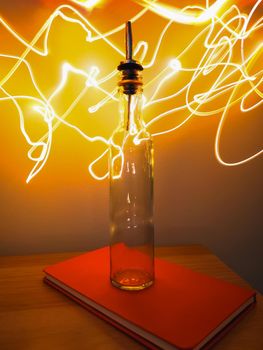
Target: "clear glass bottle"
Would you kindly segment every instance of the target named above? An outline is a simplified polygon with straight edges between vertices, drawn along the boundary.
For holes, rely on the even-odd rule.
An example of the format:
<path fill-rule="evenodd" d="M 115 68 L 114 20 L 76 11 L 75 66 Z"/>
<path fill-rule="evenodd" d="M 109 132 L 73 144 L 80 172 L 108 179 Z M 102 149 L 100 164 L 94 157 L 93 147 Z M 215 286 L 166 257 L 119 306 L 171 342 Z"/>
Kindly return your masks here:
<path fill-rule="evenodd" d="M 110 148 L 110 261 L 110 277 L 113 285 L 126 290 L 140 290 L 152 285 L 154 278 L 154 236 L 153 213 L 153 147 L 151 135 L 145 130 L 141 117 L 142 95 L 141 66 L 128 66 L 128 71 L 125 63 L 117 68 L 123 72 L 119 88 L 120 102 L 120 122 L 119 126 L 112 136 Z"/>

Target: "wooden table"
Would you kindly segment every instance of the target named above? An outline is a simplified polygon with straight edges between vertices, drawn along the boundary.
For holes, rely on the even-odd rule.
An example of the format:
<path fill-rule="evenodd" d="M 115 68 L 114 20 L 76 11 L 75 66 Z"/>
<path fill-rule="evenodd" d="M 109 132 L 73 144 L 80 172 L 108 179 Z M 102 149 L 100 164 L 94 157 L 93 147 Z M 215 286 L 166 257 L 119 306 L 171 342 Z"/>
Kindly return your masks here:
<path fill-rule="evenodd" d="M 42 271 L 43 267 L 61 261 L 78 254 L 79 253 L 61 253 L 57 254 L 51 254 L 11 257 L 0 257 L 0 350 L 79 350 L 83 349 L 96 350 L 143 350 L 143 346 L 87 311 L 66 297 L 42 282 L 43 275 Z M 178 247 L 162 247 L 156 249 L 156 255 L 170 261 L 182 264 L 195 270 L 227 280 L 241 286 L 247 286 L 246 282 L 228 268 L 214 255 L 205 248 L 200 246 L 180 246 Z M 258 294 L 258 303 L 252 311 L 213 348 L 219 350 L 263 350 L 263 297 Z"/>

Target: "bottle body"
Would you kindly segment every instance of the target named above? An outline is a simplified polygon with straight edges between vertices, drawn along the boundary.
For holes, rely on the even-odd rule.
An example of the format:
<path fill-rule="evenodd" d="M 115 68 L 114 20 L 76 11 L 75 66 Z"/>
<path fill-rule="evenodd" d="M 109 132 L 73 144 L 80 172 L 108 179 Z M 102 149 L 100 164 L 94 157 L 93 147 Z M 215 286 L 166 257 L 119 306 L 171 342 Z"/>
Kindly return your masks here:
<path fill-rule="evenodd" d="M 141 97 L 139 92 L 137 95 L 132 96 L 129 104 L 127 104 L 127 97 L 123 96 L 124 101 L 121 104 L 121 116 L 122 120 L 121 124 L 112 137 L 110 149 L 110 262 L 110 277 L 113 285 L 122 289 L 131 290 L 138 290 L 143 289 L 151 285 L 154 280 L 154 236 L 153 213 L 153 145 L 151 137 L 144 129 L 140 119 L 140 109 Z M 129 114 L 127 117 L 127 108 L 129 108 Z"/>

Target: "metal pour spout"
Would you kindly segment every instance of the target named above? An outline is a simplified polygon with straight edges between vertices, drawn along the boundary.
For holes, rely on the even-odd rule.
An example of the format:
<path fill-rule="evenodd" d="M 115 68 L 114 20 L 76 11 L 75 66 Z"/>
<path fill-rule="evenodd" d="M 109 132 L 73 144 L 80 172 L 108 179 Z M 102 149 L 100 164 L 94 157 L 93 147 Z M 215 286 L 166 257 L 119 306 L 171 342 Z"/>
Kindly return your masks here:
<path fill-rule="evenodd" d="M 142 86 L 142 82 L 141 71 L 144 69 L 140 63 L 133 59 L 133 45 L 132 30 L 132 26 L 130 21 L 126 22 L 125 39 L 126 55 L 126 59 L 119 64 L 118 69 L 121 73 L 121 78 L 118 85 L 123 87 L 123 93 L 127 95 L 131 95 L 135 94 L 138 89 Z"/>
<path fill-rule="evenodd" d="M 129 21 L 127 22 L 126 23 L 126 61 L 132 61 L 133 51 L 133 46 L 132 29 L 131 22 Z"/>

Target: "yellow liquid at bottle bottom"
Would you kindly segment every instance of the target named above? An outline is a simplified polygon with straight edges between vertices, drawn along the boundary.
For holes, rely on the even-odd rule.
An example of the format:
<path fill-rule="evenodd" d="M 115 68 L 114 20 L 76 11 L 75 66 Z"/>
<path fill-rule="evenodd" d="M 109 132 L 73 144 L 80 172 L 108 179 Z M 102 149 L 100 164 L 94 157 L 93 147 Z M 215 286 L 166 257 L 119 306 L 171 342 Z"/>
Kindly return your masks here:
<path fill-rule="evenodd" d="M 125 270 L 116 272 L 111 280 L 111 283 L 116 287 L 124 290 L 135 291 L 141 290 L 151 286 L 153 283 L 153 276 L 151 275 L 147 272 L 142 270 L 136 269 L 129 269 Z"/>

